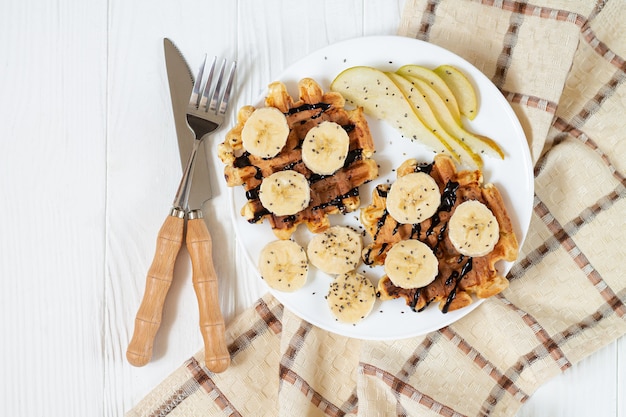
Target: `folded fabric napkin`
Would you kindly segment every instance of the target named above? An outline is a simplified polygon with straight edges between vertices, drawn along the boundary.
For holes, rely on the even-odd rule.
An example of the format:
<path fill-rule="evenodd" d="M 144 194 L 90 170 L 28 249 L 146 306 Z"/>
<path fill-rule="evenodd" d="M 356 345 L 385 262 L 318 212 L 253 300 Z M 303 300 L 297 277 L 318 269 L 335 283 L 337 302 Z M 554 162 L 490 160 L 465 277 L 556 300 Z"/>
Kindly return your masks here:
<path fill-rule="evenodd" d="M 198 352 L 128 412 L 128 416 L 153 416 L 240 415 L 245 416 L 364 415 L 442 415 L 447 416 L 514 415 L 523 403 L 544 382 L 626 333 L 626 279 L 621 265 L 625 257 L 626 178 L 626 116 L 626 47 L 622 35 L 626 30 L 626 9 L 624 1 L 590 2 L 586 0 L 558 2 L 562 9 L 548 7 L 549 1 L 541 0 L 528 4 L 522 1 L 407 0 L 398 34 L 436 43 L 462 56 L 488 75 L 509 101 L 524 127 L 536 168 L 534 211 L 528 235 L 518 260 L 509 275 L 510 289 L 488 300 L 465 318 L 436 332 L 406 340 L 379 342 L 355 340 L 326 332 L 296 317 L 268 294 L 228 325 L 228 339 L 233 365 L 223 374 L 212 374 L 202 365 L 203 352 Z"/>

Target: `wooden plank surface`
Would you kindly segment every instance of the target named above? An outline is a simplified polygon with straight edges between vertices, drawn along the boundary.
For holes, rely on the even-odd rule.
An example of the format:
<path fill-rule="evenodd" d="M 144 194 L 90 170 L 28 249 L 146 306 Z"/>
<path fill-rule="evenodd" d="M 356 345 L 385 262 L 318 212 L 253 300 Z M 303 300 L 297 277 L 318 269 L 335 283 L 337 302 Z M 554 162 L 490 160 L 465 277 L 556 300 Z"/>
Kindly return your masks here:
<path fill-rule="evenodd" d="M 181 2 L 102 0 L 52 2 L 10 0 L 3 2 L 0 18 L 0 188 L 0 275 L 4 281 L 0 297 L 0 361 L 2 416 L 121 416 L 202 345 L 188 254 L 183 250 L 177 262 L 153 361 L 143 369 L 129 366 L 124 357 L 155 245 L 156 235 L 168 211 L 182 172 L 170 113 L 170 106 L 161 39 L 167 35 L 177 43 L 195 71 L 205 52 L 239 61 L 235 107 L 256 101 L 263 90 L 287 65 L 330 43 L 365 35 L 396 34 L 403 0 L 289 2 L 285 0 L 223 2 L 215 0 Z M 594 354 L 541 388 L 520 411 L 519 416 L 626 416 L 623 394 L 626 389 L 626 343 L 623 339 Z M 220 283 L 220 302 L 228 322 L 266 291 L 237 245 L 228 210 L 228 192 L 221 178 L 221 164 L 215 156 L 219 135 L 207 145 L 212 163 L 214 197 L 205 208 L 215 244 L 214 251 Z"/>

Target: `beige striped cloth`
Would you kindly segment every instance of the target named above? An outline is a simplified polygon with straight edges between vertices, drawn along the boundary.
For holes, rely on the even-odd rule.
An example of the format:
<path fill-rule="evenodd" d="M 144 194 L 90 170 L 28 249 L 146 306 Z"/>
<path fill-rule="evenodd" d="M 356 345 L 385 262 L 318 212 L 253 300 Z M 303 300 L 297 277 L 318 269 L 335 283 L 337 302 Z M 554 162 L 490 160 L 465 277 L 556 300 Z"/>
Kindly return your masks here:
<path fill-rule="evenodd" d="M 489 77 L 510 101 L 526 132 L 535 164 L 536 188 L 531 228 L 519 259 L 510 273 L 511 288 L 487 301 L 465 318 L 436 332 L 406 340 L 383 342 L 360 341 L 331 334 L 295 317 L 268 294 L 229 325 L 228 335 L 233 367 L 221 374 L 212 374 L 203 367 L 202 352 L 192 357 L 128 412 L 127 416 L 350 416 L 511 416 L 541 384 L 626 333 L 626 276 L 624 272 L 626 224 L 626 60 L 626 1 L 536 0 L 532 2 L 501 0 L 407 0 L 398 34 L 438 44 L 469 60 Z"/>

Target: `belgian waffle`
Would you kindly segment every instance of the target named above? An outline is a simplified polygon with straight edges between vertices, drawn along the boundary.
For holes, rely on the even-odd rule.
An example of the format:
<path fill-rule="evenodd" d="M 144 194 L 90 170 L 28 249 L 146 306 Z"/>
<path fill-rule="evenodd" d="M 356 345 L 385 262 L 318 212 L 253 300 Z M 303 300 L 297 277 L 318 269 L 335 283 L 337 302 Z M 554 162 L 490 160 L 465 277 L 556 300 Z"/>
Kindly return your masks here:
<path fill-rule="evenodd" d="M 249 154 L 242 145 L 241 132 L 246 121 L 255 109 L 252 105 L 242 106 L 237 115 L 237 123 L 227 134 L 223 143 L 219 145 L 219 157 L 225 164 L 224 174 L 228 186 L 243 185 L 248 202 L 241 208 L 241 214 L 251 223 L 261 223 L 267 218 L 276 237 L 287 240 L 300 224 L 304 223 L 314 233 L 320 232 L 331 226 L 327 215 L 351 212 L 360 207 L 359 186 L 378 177 L 378 166 L 371 157 L 374 152 L 374 146 L 367 122 L 361 108 L 350 110 L 344 109 L 345 100 L 339 93 L 325 92 L 313 79 L 305 78 L 298 83 L 299 99 L 292 98 L 282 82 L 273 82 L 269 86 L 264 105 L 277 108 L 286 115 L 290 131 L 287 142 L 279 154 L 272 158 L 262 158 Z M 349 151 L 344 166 L 331 175 L 316 175 L 306 167 L 302 160 L 301 144 L 308 131 L 324 121 L 330 121 L 340 124 L 347 132 L 350 140 Z M 258 192 L 262 180 L 274 173 L 286 169 L 294 170 L 304 175 L 309 182 L 311 193 L 310 205 L 294 215 L 278 216 L 268 211 L 261 203 Z"/>
<path fill-rule="evenodd" d="M 360 219 L 373 242 L 363 250 L 363 261 L 370 265 L 383 265 L 389 249 L 397 242 L 407 239 L 417 239 L 427 244 L 438 258 L 439 272 L 434 281 L 425 287 L 414 289 L 406 289 L 395 286 L 386 275 L 379 280 L 377 294 L 383 300 L 403 297 L 410 307 L 417 311 L 421 311 L 435 301 L 444 313 L 464 307 L 472 303 L 472 293 L 481 298 L 491 297 L 508 287 L 508 280 L 499 274 L 494 265 L 500 260 L 514 261 L 518 256 L 518 244 L 511 222 L 498 189 L 493 184 L 483 184 L 482 171 L 457 171 L 454 162 L 448 156 L 438 155 L 431 164 L 420 164 L 414 159 L 405 161 L 396 171 L 399 177 L 412 172 L 426 172 L 434 178 L 442 195 L 441 204 L 435 215 L 417 224 L 399 224 L 386 211 L 386 197 L 390 184 L 380 184 L 373 190 L 372 204 L 362 209 Z M 447 224 L 457 206 L 466 200 L 477 200 L 485 204 L 493 213 L 499 223 L 500 237 L 493 251 L 484 256 L 471 258 L 462 255 L 454 248 L 447 235 Z"/>

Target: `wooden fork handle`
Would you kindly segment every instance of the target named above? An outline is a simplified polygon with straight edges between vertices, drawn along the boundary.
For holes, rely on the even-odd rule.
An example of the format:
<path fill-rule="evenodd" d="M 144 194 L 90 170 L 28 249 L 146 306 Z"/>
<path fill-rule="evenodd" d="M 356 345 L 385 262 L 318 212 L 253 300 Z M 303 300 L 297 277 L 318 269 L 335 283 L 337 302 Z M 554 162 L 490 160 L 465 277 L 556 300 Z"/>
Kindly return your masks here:
<path fill-rule="evenodd" d="M 187 248 L 191 258 L 192 264 L 193 283 L 199 305 L 199 319 L 200 329 L 204 340 L 205 354 L 205 362 L 208 369 L 216 373 L 225 371 L 230 364 L 231 358 L 225 341 L 225 325 L 219 304 L 218 293 L 218 283 L 212 257 L 212 239 L 204 221 L 201 217 L 195 219 L 191 214 L 187 224 L 187 235 L 186 240 Z"/>
<path fill-rule="evenodd" d="M 154 340 L 161 322 L 162 312 L 165 299 L 173 278 L 175 262 L 183 241 L 184 219 L 182 212 L 173 210 L 171 215 L 166 218 L 158 234 L 155 254 L 147 275 L 144 295 L 135 319 L 134 332 L 126 352 L 126 356 L 129 363 L 134 366 L 143 366 L 151 360 Z"/>

